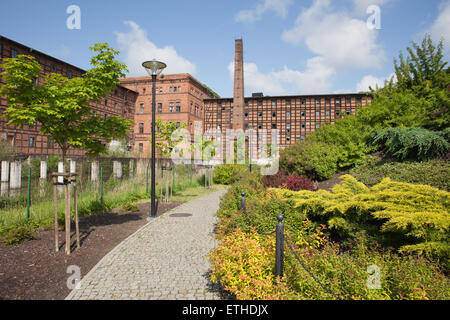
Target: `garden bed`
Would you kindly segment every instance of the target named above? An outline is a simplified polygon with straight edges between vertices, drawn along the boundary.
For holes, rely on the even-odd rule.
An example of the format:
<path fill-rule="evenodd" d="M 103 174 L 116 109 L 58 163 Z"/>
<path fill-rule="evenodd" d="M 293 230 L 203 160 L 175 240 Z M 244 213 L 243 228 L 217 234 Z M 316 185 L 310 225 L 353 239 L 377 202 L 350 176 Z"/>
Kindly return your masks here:
<path fill-rule="evenodd" d="M 67 287 L 67 280 L 72 274 L 67 273 L 68 266 L 73 265 L 80 267 L 82 277 L 86 275 L 105 255 L 123 240 L 147 223 L 150 203 L 141 203 L 139 207 L 139 212 L 122 211 L 115 210 L 111 213 L 82 217 L 80 221 L 80 232 L 81 248 L 76 248 L 74 233 L 72 231 L 72 255 L 65 255 L 64 231 L 60 231 L 59 237 L 60 241 L 60 251 L 55 253 L 54 244 L 54 232 L 49 230 L 42 230 L 35 232 L 35 239 L 12 246 L 7 246 L 0 242 L 0 300 L 62 300 L 71 292 Z M 181 204 L 181 202 L 159 203 L 158 216 Z"/>

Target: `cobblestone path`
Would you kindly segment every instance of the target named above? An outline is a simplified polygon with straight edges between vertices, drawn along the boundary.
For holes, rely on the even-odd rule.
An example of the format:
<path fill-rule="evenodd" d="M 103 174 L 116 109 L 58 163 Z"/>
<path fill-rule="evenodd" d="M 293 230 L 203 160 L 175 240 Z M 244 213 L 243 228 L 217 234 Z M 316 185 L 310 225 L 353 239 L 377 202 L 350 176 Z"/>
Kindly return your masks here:
<path fill-rule="evenodd" d="M 221 299 L 220 295 L 209 282 L 208 275 L 210 265 L 205 256 L 217 245 L 213 232 L 216 219 L 215 214 L 219 207 L 220 197 L 226 193 L 225 189 L 183 204 L 159 217 L 155 218 L 121 243 L 110 252 L 78 283 L 78 287 L 67 296 L 66 300 L 88 299 L 127 300 L 141 299 L 186 300 L 206 299 L 211 300 Z M 188 217 L 171 217 L 175 213 L 187 213 L 193 215 Z"/>

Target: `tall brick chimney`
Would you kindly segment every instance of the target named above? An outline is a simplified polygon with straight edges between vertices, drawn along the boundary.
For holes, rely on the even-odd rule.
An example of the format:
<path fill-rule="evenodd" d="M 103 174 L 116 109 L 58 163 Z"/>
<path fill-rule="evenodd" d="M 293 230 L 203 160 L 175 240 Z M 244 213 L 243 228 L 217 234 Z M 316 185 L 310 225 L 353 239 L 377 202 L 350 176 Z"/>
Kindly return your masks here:
<path fill-rule="evenodd" d="M 243 54 L 243 44 L 242 39 L 236 39 L 235 42 L 235 61 L 234 84 L 234 92 L 233 109 L 231 123 L 231 129 L 244 129 L 244 77 Z"/>

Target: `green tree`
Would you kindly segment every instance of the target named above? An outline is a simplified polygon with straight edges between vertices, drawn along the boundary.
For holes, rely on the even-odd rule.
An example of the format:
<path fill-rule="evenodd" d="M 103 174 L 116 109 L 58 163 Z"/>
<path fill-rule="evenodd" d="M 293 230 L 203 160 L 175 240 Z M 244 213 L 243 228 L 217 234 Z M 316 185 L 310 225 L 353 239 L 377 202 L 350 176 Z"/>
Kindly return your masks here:
<path fill-rule="evenodd" d="M 156 131 L 155 134 L 157 140 L 155 143 L 156 148 L 161 155 L 165 158 L 170 157 L 172 151 L 183 139 L 183 137 L 174 137 L 173 133 L 178 129 L 182 129 L 186 127 L 187 123 L 180 124 L 176 122 L 168 122 L 164 123 L 159 117 L 155 122 Z M 150 145 L 153 138 L 149 137 Z"/>
<path fill-rule="evenodd" d="M 6 97 L 8 107 L 2 116 L 7 117 L 9 125 L 39 127 L 40 133 L 46 135 L 62 149 L 62 160 L 64 161 L 69 148 L 84 149 L 88 156 L 95 156 L 106 152 L 105 142 L 125 137 L 130 129 L 132 122 L 119 116 L 104 117 L 93 112 L 90 103 L 97 103 L 110 92 L 119 82 L 119 78 L 125 76 L 126 66 L 114 59 L 118 53 L 106 44 L 96 44 L 90 49 L 97 53 L 90 61 L 93 68 L 87 71 L 80 77 L 69 79 L 57 73 L 53 73 L 43 76 L 41 66 L 32 56 L 20 55 L 16 58 L 6 59 L 0 67 L 5 70 L 2 74 L 4 83 L 0 89 L 0 94 Z"/>
<path fill-rule="evenodd" d="M 450 83 L 450 69 L 444 59 L 442 39 L 438 45 L 434 45 L 430 36 L 426 35 L 420 45 L 412 41 L 412 47 L 407 47 L 408 56 L 406 58 L 401 51 L 398 59 L 394 59 L 394 64 L 396 81 L 387 82 L 384 88 L 377 90 L 371 90 L 374 96 L 374 100 L 371 106 L 361 111 L 365 120 L 384 128 L 389 127 L 422 127 L 434 130 L 441 130 L 447 128 L 450 124 L 450 93 L 449 89 Z"/>

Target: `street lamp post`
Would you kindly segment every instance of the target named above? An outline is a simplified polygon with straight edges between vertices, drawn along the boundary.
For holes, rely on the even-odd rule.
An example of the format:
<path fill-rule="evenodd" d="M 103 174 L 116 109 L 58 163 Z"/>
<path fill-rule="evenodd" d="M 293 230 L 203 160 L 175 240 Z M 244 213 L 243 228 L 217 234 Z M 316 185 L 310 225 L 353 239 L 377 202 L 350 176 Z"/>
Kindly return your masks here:
<path fill-rule="evenodd" d="M 251 135 L 249 138 L 249 145 L 248 143 L 249 149 L 249 169 L 251 173 L 252 171 L 252 154 L 253 140 L 253 136 L 254 132 L 253 131 L 254 126 L 253 125 L 249 125 L 248 128 L 250 129 Z"/>
<path fill-rule="evenodd" d="M 148 73 L 152 78 L 152 122 L 151 126 L 152 142 L 152 147 L 151 170 L 151 206 L 150 217 L 154 218 L 157 216 L 155 199 L 156 200 L 155 188 L 156 180 L 155 181 L 156 175 L 155 163 L 156 143 L 155 128 L 156 106 L 155 100 L 156 96 L 156 79 L 159 74 L 166 68 L 166 64 L 155 60 L 147 61 L 142 64 Z"/>

